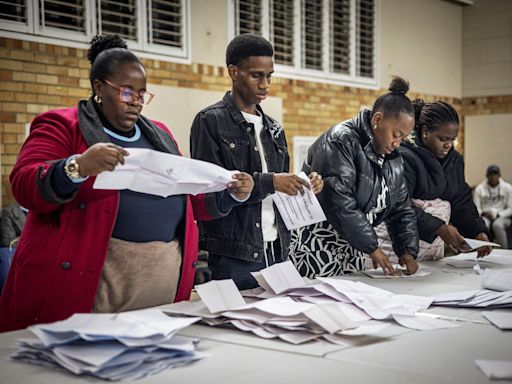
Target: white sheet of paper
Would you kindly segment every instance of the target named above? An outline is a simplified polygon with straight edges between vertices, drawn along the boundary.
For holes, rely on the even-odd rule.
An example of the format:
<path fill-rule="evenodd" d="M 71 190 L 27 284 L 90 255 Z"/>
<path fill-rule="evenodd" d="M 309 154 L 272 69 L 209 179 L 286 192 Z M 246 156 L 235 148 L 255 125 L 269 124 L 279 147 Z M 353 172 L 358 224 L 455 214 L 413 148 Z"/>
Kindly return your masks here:
<path fill-rule="evenodd" d="M 468 238 L 464 238 L 464 239 L 466 243 L 469 247 L 470 248 L 464 252 L 469 252 L 477 249 L 484 246 L 499 247 L 501 247 L 501 245 L 493 242 L 484 241 L 473 239 Z"/>
<path fill-rule="evenodd" d="M 214 280 L 207 283 L 196 286 L 196 291 L 207 308 L 213 313 L 231 310 L 245 306 L 246 304 L 233 280 L 228 279 L 226 280 Z"/>
<path fill-rule="evenodd" d="M 497 271 L 486 268 L 481 275 L 481 287 L 489 289 L 499 291 L 512 291 L 512 272 Z"/>
<path fill-rule="evenodd" d="M 466 291 L 449 292 L 438 294 L 432 295 L 434 298 L 434 302 L 438 303 L 439 302 L 445 302 L 462 301 L 467 300 L 475 296 L 479 291 L 480 290 L 470 290 Z"/>
<path fill-rule="evenodd" d="M 451 260 L 452 258 L 453 257 L 449 257 L 445 262 L 446 264 L 456 268 L 472 268 L 475 266 L 476 260 L 467 260 L 455 259 Z"/>
<path fill-rule="evenodd" d="M 477 258 L 477 252 L 462 253 L 458 255 L 452 256 L 445 258 L 446 262 L 454 260 L 471 260 L 475 262 L 481 263 L 485 263 L 503 265 L 512 265 L 512 249 L 493 249 L 490 255 L 481 258 Z"/>
<path fill-rule="evenodd" d="M 103 172 L 97 176 L 93 188 L 115 190 L 129 189 L 138 192 L 151 194 L 166 197 L 171 195 L 184 194 L 196 195 L 202 193 L 215 192 L 224 190 L 232 179 L 232 172 L 214 164 L 148 149 L 138 148 L 129 148 L 130 155 L 125 158 L 125 165 L 118 165 L 113 172 Z"/>
<path fill-rule="evenodd" d="M 274 264 L 260 271 L 261 275 L 265 280 L 266 282 L 277 295 L 291 289 L 305 287 L 306 283 L 290 260 L 284 262 Z"/>
<path fill-rule="evenodd" d="M 498 328 L 506 330 L 512 330 L 512 311 L 485 311 L 481 314 Z"/>
<path fill-rule="evenodd" d="M 346 329 L 355 328 L 357 324 L 349 318 L 342 307 L 338 306 L 337 303 L 317 305 L 304 312 L 304 314 L 311 320 L 320 326 L 328 332 L 332 334 Z"/>
<path fill-rule="evenodd" d="M 443 319 L 428 317 L 396 315 L 396 314 L 392 316 L 398 323 L 404 327 L 417 330 L 430 330 L 446 328 L 454 328 L 459 326 L 459 325 L 451 321 Z"/>
<path fill-rule="evenodd" d="M 386 275 L 381 267 L 376 269 L 372 269 L 363 271 L 364 274 L 370 277 L 378 279 L 387 279 L 406 278 L 408 279 L 422 277 L 427 276 L 431 273 L 430 271 L 422 270 L 417 271 L 415 274 L 410 275 L 402 274 L 404 273 L 397 275 Z"/>
<path fill-rule="evenodd" d="M 475 362 L 476 364 L 489 379 L 512 379 L 512 361 L 488 360 L 480 359 L 476 359 Z"/>
<path fill-rule="evenodd" d="M 309 188 L 304 188 L 304 195 L 299 194 L 292 196 L 281 192 L 277 192 L 272 195 L 273 200 L 281 215 L 288 230 L 294 229 L 319 222 L 325 221 L 326 217 L 315 194 Z M 304 172 L 300 172 L 300 173 L 297 175 L 308 182 L 308 178 Z"/>

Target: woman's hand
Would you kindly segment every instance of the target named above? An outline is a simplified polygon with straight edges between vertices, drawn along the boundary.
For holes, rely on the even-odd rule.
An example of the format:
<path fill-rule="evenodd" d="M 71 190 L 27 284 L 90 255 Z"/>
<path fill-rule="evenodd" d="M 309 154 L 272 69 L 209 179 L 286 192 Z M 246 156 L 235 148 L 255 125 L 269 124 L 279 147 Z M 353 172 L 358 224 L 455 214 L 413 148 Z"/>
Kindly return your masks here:
<path fill-rule="evenodd" d="M 318 194 L 323 190 L 324 184 L 323 180 L 321 175 L 316 172 L 311 172 L 308 176 L 310 183 L 311 188 L 314 194 Z"/>
<path fill-rule="evenodd" d="M 388 258 L 380 248 L 377 248 L 375 251 L 370 254 L 370 256 L 372 259 L 374 268 L 376 268 L 381 267 L 386 275 L 393 275 L 391 276 L 397 275 L 397 274 L 393 267 Z"/>
<path fill-rule="evenodd" d="M 419 267 L 416 260 L 415 259 L 412 255 L 408 254 L 404 254 L 399 257 L 399 263 L 401 266 L 406 268 L 407 269 L 401 271 L 406 275 L 411 275 L 417 272 L 417 271 Z"/>
<path fill-rule="evenodd" d="M 277 173 L 279 174 L 274 174 L 273 179 L 274 187 L 275 191 L 285 193 L 289 195 L 297 195 L 297 193 L 304 194 L 304 187 L 310 188 L 309 182 L 296 175 L 287 173 Z"/>
<path fill-rule="evenodd" d="M 233 181 L 228 184 L 228 189 L 231 193 L 235 195 L 237 199 L 242 200 L 247 199 L 250 195 L 253 189 L 254 185 L 254 181 L 251 175 L 247 173 L 243 172 L 239 172 L 232 175 Z"/>
<path fill-rule="evenodd" d="M 444 224 L 437 230 L 436 234 L 440 236 L 443 241 L 448 245 L 450 249 L 457 253 L 463 251 L 466 246 L 465 241 L 463 237 L 455 227 L 449 224 Z"/>
<path fill-rule="evenodd" d="M 489 255 L 492 251 L 492 247 L 490 246 L 485 246 L 477 249 L 477 257 L 480 258 Z M 484 233 L 482 232 L 475 237 L 475 239 L 488 242 L 489 241 L 488 236 Z"/>
<path fill-rule="evenodd" d="M 76 161 L 79 167 L 79 173 L 81 177 L 92 176 L 96 176 L 102 172 L 107 171 L 113 171 L 118 164 L 124 164 L 124 157 L 130 154 L 123 148 L 112 143 L 96 143 L 90 147 L 83 153 L 76 158 Z"/>

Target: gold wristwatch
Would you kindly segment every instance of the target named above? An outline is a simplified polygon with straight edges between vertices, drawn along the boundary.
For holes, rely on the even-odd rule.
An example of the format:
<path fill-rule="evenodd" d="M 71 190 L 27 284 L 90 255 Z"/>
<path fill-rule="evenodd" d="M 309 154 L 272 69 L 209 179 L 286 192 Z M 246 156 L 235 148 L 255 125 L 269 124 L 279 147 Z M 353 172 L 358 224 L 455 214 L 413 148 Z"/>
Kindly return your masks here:
<path fill-rule="evenodd" d="M 76 160 L 77 156 L 78 155 L 74 155 L 67 160 L 65 165 L 64 168 L 66 175 L 72 179 L 77 180 L 82 179 L 82 178 L 79 172 L 79 166 Z"/>

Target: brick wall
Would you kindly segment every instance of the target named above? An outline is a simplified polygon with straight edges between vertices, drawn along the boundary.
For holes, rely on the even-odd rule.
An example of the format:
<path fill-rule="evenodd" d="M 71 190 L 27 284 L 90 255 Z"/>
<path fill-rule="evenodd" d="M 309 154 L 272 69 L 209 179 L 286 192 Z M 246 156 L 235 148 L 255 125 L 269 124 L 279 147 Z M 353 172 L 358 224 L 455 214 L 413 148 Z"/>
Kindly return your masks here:
<path fill-rule="evenodd" d="M 6 205 L 13 200 L 8 178 L 25 136 L 25 124 L 30 122 L 39 113 L 54 108 L 75 106 L 79 99 L 89 97 L 89 73 L 90 65 L 86 58 L 85 50 L 4 38 L 0 38 L 0 147 L 2 170 L 2 204 Z M 338 122 L 355 116 L 362 105 L 372 105 L 375 98 L 384 91 L 378 91 L 297 80 L 274 78 L 271 87 L 271 95 L 283 98 L 283 122 L 289 142 L 294 135 L 309 136 L 318 135 L 330 126 Z M 229 89 L 230 83 L 226 68 L 194 63 L 190 65 L 173 63 L 155 60 L 142 60 L 147 69 L 149 82 L 176 87 L 222 91 Z M 434 95 L 411 93 L 410 98 L 423 97 L 426 101 L 441 99 L 453 104 L 463 114 L 466 107 L 470 113 L 502 113 L 496 111 L 511 110 L 511 97 L 491 97 L 462 100 Z M 460 134 L 459 145 L 462 145 L 463 138 Z"/>

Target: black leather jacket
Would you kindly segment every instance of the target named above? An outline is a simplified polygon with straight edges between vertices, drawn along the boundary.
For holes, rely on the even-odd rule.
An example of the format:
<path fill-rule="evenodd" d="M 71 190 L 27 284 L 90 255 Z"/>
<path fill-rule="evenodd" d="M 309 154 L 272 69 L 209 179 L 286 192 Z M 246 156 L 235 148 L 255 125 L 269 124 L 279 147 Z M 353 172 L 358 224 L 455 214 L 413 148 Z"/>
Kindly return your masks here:
<path fill-rule="evenodd" d="M 344 238 L 355 248 L 369 254 L 378 248 L 377 236 L 373 228 L 384 220 L 392 240 L 395 253 L 400 256 L 407 252 L 416 258 L 418 251 L 418 232 L 415 213 L 411 205 L 406 186 L 402 159 L 396 150 L 386 157 L 381 168 L 372 144 L 370 117 L 370 110 L 364 110 L 354 119 L 337 124 L 324 133 L 309 149 L 308 156 L 303 168 L 304 172 L 316 171 L 323 176 L 325 185 L 323 190 L 318 197 L 329 221 L 340 234 Z M 375 206 L 379 191 L 381 177 L 385 178 L 389 191 L 386 208 L 371 225 L 365 215 Z"/>
<path fill-rule="evenodd" d="M 453 147 L 444 159 L 440 160 L 428 149 L 423 145 L 418 137 L 414 137 L 414 141 L 405 141 L 398 150 L 403 157 L 407 187 L 411 197 L 424 200 L 432 200 L 438 198 L 449 202 L 452 209 L 450 221 L 464 237 L 474 238 L 482 232 L 489 235 L 486 225 L 480 216 L 472 198 L 471 189 L 466 182 L 464 174 L 464 158 Z M 425 212 L 419 208 L 415 208 L 417 214 L 420 239 L 431 242 L 437 237 L 436 233 L 440 226 L 444 224 L 442 220 Z"/>
<path fill-rule="evenodd" d="M 249 200 L 241 205 L 234 207 L 229 215 L 220 219 L 200 223 L 200 247 L 213 254 L 254 261 L 261 262 L 264 256 L 261 223 L 262 200 L 274 192 L 273 173 L 289 172 L 289 158 L 284 130 L 275 120 L 264 114 L 258 105 L 258 109 L 263 118 L 263 129 L 260 136 L 266 157 L 268 173 L 262 173 L 262 167 L 254 134 L 254 125 L 246 121 L 238 108 L 234 103 L 231 95 L 228 91 L 223 99 L 217 103 L 206 108 L 197 114 L 191 128 L 190 147 L 192 158 L 198 159 L 217 164 L 229 170 L 236 170 L 249 173 L 253 176 L 255 185 Z M 283 259 L 287 258 L 290 241 L 290 235 L 278 211 L 274 209 L 276 218 Z"/>

